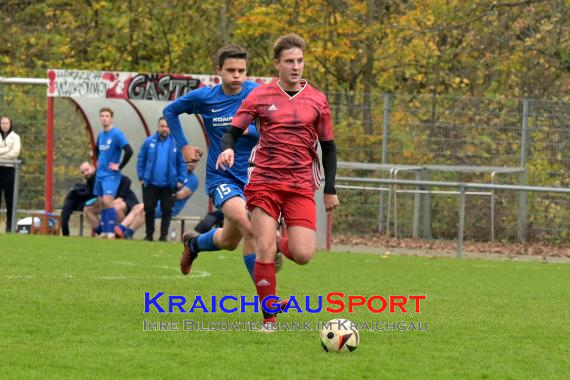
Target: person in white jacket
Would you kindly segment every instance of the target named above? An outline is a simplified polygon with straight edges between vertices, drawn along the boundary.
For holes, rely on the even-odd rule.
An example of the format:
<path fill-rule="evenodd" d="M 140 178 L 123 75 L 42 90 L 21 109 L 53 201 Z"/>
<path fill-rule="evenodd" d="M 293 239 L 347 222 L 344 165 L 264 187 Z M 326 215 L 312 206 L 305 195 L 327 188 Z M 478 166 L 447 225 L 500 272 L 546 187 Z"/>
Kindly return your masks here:
<path fill-rule="evenodd" d="M 15 170 L 14 165 L 6 162 L 15 160 L 19 157 L 21 149 L 20 137 L 12 130 L 12 124 L 10 119 L 6 116 L 2 116 L 0 120 L 0 205 L 2 198 L 2 193 L 4 193 L 6 204 L 7 215 L 6 232 L 10 232 L 11 230 L 13 202 L 15 175 Z"/>

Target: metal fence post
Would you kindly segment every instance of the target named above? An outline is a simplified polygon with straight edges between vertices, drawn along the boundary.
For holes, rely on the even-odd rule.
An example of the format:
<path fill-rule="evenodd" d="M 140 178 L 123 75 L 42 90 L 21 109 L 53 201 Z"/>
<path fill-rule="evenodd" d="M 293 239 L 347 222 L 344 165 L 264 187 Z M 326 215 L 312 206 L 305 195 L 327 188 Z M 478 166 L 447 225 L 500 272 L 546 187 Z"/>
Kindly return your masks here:
<path fill-rule="evenodd" d="M 415 186 L 417 191 L 414 195 L 413 221 L 413 225 L 412 236 L 414 238 L 419 238 L 419 224 L 420 212 L 421 196 L 420 192 L 421 188 L 420 186 Z M 416 172 L 416 180 L 419 181 L 421 180 L 421 172 Z"/>
<path fill-rule="evenodd" d="M 12 233 L 16 232 L 17 218 L 17 209 L 18 199 L 20 175 L 20 166 L 21 160 L 15 160 L 14 163 L 15 174 L 13 190 L 13 203 L 11 224 L 10 228 Z"/>
<path fill-rule="evenodd" d="M 520 167 L 526 169 L 527 158 L 528 132 L 529 103 L 529 99 L 524 99 L 523 103 L 521 131 L 521 146 Z M 526 241 L 527 225 L 527 192 L 521 191 L 519 194 L 518 234 L 518 239 L 521 243 Z M 527 175 L 525 170 L 520 176 L 520 186 L 527 186 Z"/>
<path fill-rule="evenodd" d="M 460 188 L 460 195 L 459 218 L 458 229 L 457 252 L 457 258 L 463 258 L 463 244 L 464 230 L 465 208 L 465 186 L 461 185 Z"/>
<path fill-rule="evenodd" d="M 387 164 L 388 150 L 389 128 L 390 119 L 391 105 L 391 95 L 385 92 L 384 97 L 384 107 L 383 130 L 382 152 L 381 159 L 381 164 Z M 381 192 L 380 197 L 380 208 L 379 212 L 380 216 L 378 233 L 382 233 L 384 231 L 386 222 L 385 213 L 385 196 L 384 192 Z"/>
<path fill-rule="evenodd" d="M 495 190 L 493 189 L 492 188 L 490 197 L 491 199 L 491 206 L 490 204 L 491 212 L 491 221 L 490 219 L 491 227 L 491 242 L 495 242 Z M 496 173 L 497 172 L 493 172 L 492 174 L 491 172 L 491 184 L 494 184 L 494 180 Z"/>
<path fill-rule="evenodd" d="M 423 239 L 432 239 L 431 222 L 431 207 L 430 192 L 431 188 L 426 188 L 427 192 L 422 195 L 423 199 Z M 426 169 L 421 172 L 421 177 L 424 181 L 430 179 L 429 173 Z"/>

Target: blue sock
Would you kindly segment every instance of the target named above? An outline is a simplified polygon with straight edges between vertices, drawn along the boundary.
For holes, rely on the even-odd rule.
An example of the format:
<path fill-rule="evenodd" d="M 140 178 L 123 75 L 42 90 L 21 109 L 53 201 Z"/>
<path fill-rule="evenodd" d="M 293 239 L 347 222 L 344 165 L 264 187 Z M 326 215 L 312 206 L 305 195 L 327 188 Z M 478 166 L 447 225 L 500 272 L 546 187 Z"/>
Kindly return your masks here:
<path fill-rule="evenodd" d="M 95 233 L 98 235 L 102 233 L 102 224 L 99 224 L 95 229 Z"/>
<path fill-rule="evenodd" d="M 256 254 L 254 253 L 250 253 L 250 254 L 243 256 L 245 266 L 253 281 L 253 274 L 256 257 Z"/>
<path fill-rule="evenodd" d="M 107 233 L 108 231 L 108 216 L 107 209 L 103 209 L 101 212 L 101 233 Z"/>
<path fill-rule="evenodd" d="M 196 239 L 198 248 L 199 248 L 199 251 L 217 251 L 220 249 L 214 244 L 213 240 L 215 232 L 220 228 L 215 228 L 201 235 Z"/>
<path fill-rule="evenodd" d="M 124 232 L 125 236 L 129 238 L 133 236 L 135 231 L 133 229 L 129 228 L 125 228 Z"/>
<path fill-rule="evenodd" d="M 108 220 L 107 218 L 108 229 L 108 233 L 114 233 L 114 229 L 116 222 L 116 211 L 114 207 L 112 207 L 107 209 L 107 214 Z"/>

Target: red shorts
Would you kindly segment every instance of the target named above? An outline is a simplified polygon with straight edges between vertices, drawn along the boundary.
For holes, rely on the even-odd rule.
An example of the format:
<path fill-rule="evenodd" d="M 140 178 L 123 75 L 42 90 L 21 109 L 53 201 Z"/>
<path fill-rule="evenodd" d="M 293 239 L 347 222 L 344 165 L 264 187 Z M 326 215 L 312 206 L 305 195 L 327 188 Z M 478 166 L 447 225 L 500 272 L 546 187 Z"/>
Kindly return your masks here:
<path fill-rule="evenodd" d="M 282 214 L 288 227 L 297 226 L 304 227 L 316 231 L 316 206 L 314 198 L 314 191 L 306 189 L 289 190 L 269 188 L 263 185 L 255 185 L 247 184 L 244 190 L 244 194 L 246 197 L 246 204 L 247 208 L 251 213 L 257 206 L 277 221 Z"/>

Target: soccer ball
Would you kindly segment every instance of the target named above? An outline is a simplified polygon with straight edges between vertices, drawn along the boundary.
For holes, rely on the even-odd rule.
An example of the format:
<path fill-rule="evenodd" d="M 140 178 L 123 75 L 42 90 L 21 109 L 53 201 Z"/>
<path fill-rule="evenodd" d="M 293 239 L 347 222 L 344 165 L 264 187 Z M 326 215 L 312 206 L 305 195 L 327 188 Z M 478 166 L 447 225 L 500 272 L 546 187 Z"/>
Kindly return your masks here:
<path fill-rule="evenodd" d="M 323 348 L 326 352 L 351 352 L 357 349 L 360 342 L 359 331 L 353 327 L 353 323 L 351 321 L 344 319 L 335 319 L 326 323 L 320 333 L 320 341 Z"/>

